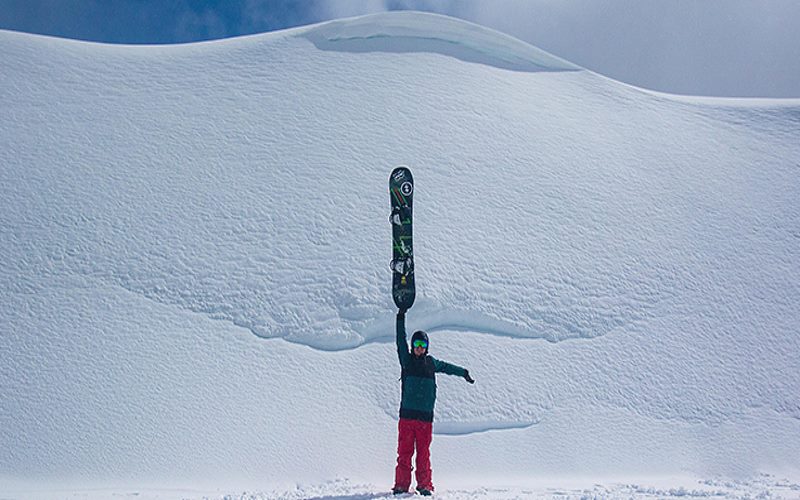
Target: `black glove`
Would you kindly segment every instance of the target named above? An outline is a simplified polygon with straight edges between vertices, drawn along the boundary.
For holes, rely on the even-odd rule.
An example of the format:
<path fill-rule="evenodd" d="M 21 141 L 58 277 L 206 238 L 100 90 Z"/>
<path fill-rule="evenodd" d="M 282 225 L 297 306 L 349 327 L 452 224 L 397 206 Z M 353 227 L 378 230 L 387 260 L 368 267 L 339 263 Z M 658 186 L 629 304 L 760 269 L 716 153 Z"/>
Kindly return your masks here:
<path fill-rule="evenodd" d="M 464 377 L 464 378 L 468 383 L 473 384 L 475 383 L 475 380 L 471 378 L 471 377 L 468 370 L 465 370 Z"/>

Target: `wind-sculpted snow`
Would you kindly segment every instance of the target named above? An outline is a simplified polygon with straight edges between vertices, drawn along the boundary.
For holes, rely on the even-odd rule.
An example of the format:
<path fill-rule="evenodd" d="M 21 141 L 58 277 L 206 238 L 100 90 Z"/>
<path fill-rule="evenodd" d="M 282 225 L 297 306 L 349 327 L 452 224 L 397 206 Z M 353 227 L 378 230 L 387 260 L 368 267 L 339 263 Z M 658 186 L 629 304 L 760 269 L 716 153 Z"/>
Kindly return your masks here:
<path fill-rule="evenodd" d="M 543 189 L 540 182 L 558 180 L 564 159 L 554 150 L 537 159 L 519 134 L 525 128 L 546 141 L 536 117 L 522 117 L 493 143 L 486 143 L 466 159 L 456 145 L 474 143 L 487 127 L 494 127 L 497 105 L 513 115 L 521 110 L 556 113 L 557 101 L 542 106 L 529 94 L 535 87 L 516 86 L 501 94 L 483 86 L 485 73 L 475 67 L 462 78 L 463 91 L 453 92 L 449 71 L 437 70 L 440 61 L 423 58 L 436 85 L 424 88 L 396 77 L 403 69 L 391 62 L 381 76 L 370 76 L 371 63 L 354 54 L 351 68 L 333 66 L 325 76 L 313 77 L 327 53 L 305 50 L 304 65 L 284 61 L 287 49 L 301 50 L 303 41 L 289 37 L 268 43 L 252 38 L 207 45 L 153 48 L 122 48 L 71 42 L 56 43 L 57 63 L 38 61 L 53 40 L 8 34 L 7 45 L 21 47 L 9 54 L 8 110 L 21 117 L 3 137 L 7 178 L 4 216 L 12 237 L 7 246 L 8 289 L 42 286 L 41 277 L 81 277 L 124 288 L 147 298 L 243 326 L 262 337 L 278 337 L 324 349 L 343 349 L 392 335 L 385 318 L 391 314 L 387 174 L 395 162 L 408 161 L 420 174 L 418 218 L 420 306 L 433 314 L 475 318 L 459 326 L 509 335 L 558 339 L 599 336 L 644 315 L 669 289 L 643 265 L 637 290 L 614 274 L 627 256 L 613 250 L 595 255 L 576 231 L 597 231 L 595 243 L 620 239 L 615 226 L 581 228 L 567 219 L 592 217 L 593 202 L 577 192 L 593 179 L 578 180 L 575 164 L 563 171 L 577 180 Z M 576 114 L 545 134 L 551 138 L 581 124 Z M 390 89 L 396 96 L 363 92 L 369 87 Z M 550 197 L 567 201 L 547 215 Z M 487 94 L 475 101 L 466 90 L 471 87 Z M 392 129 L 389 140 L 380 139 L 384 126 Z M 608 266 L 597 267 L 597 258 L 609 258 Z M 284 99 L 286 89 L 302 98 Z M 616 196 L 613 186 L 602 197 Z"/>
<path fill-rule="evenodd" d="M 478 63 L 516 71 L 573 71 L 581 68 L 510 36 L 471 23 L 442 16 L 412 12 L 393 12 L 324 23 L 302 33 L 320 49 L 351 52 L 380 52 L 399 53 L 428 52 L 454 57 L 463 61 Z"/>
<path fill-rule="evenodd" d="M 799 169 L 800 106 L 795 102 L 697 101 L 643 92 L 584 71 L 571 71 L 530 48 L 465 23 L 417 14 L 386 15 L 213 43 L 152 47 L 111 46 L 0 32 L 0 360 L 0 472 L 25 477 L 64 471 L 64 477 L 237 476 L 318 480 L 352 474 L 351 463 L 369 479 L 392 473 L 399 388 L 388 262 L 391 256 L 387 182 L 392 167 L 407 163 L 415 173 L 415 243 L 418 298 L 408 317 L 408 330 L 428 329 L 434 356 L 469 368 L 477 384 L 442 375 L 438 378 L 436 468 L 468 475 L 626 471 L 668 473 L 685 470 L 744 474 L 772 464 L 791 465 L 800 446 L 800 337 Z M 515 71 L 530 63 L 548 71 Z"/>

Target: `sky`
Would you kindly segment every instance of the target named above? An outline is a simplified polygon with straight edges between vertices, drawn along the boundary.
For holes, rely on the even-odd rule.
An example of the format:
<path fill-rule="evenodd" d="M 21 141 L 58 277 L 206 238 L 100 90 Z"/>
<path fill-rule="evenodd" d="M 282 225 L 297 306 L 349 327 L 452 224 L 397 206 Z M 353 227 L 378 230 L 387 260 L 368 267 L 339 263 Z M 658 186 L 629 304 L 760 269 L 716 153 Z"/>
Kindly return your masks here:
<path fill-rule="evenodd" d="M 577 64 L 623 82 L 655 90 L 681 94 L 752 97 L 800 97 L 800 11 L 800 3 L 795 0 L 345 0 L 114 0 L 0 0 L 0 28 L 101 42 L 145 44 L 190 42 L 271 31 L 338 18 L 392 10 L 424 10 L 458 17 L 503 31 Z"/>

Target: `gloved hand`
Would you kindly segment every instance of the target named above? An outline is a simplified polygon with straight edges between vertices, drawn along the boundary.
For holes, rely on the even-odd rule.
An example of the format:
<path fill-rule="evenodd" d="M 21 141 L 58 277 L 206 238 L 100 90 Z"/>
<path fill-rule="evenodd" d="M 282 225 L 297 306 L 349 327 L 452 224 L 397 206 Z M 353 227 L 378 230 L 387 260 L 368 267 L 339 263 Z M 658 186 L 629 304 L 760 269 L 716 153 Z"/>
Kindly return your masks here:
<path fill-rule="evenodd" d="M 475 380 L 471 378 L 471 377 L 468 370 L 465 370 L 464 378 L 468 383 L 473 384 L 475 383 Z"/>

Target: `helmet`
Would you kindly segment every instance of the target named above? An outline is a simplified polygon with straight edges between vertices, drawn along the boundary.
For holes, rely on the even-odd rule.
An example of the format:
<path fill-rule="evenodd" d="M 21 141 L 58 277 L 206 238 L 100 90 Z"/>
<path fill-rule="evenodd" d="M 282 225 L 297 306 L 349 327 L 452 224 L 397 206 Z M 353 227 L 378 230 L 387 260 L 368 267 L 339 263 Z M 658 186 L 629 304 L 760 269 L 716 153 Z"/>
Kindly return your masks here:
<path fill-rule="evenodd" d="M 418 330 L 414 332 L 412 336 L 411 341 L 412 347 L 416 340 L 424 340 L 428 345 L 428 349 L 426 349 L 426 351 L 428 350 L 430 346 L 429 339 L 427 333 L 421 330 Z"/>

